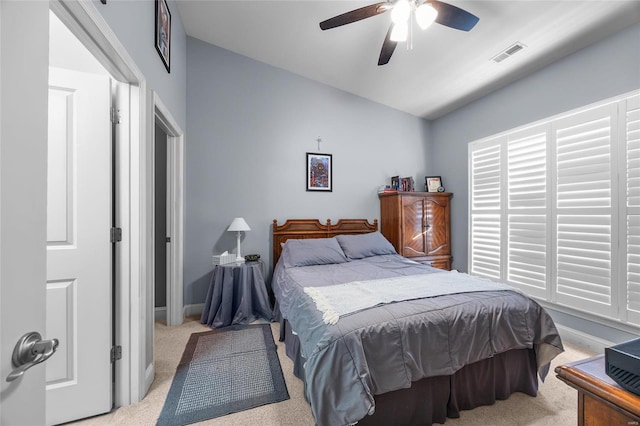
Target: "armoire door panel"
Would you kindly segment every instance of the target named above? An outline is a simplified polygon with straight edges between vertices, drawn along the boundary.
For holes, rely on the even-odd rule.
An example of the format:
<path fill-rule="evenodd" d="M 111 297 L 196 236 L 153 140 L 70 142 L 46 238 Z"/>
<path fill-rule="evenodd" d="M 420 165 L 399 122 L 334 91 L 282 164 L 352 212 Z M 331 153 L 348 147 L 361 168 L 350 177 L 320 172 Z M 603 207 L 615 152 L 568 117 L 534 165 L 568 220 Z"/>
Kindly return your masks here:
<path fill-rule="evenodd" d="M 450 254 L 448 218 L 448 199 L 444 198 L 440 200 L 436 199 L 426 199 L 426 215 L 427 219 L 426 234 L 426 242 L 427 244 L 426 255 L 433 255 Z"/>
<path fill-rule="evenodd" d="M 424 199 L 417 197 L 405 197 L 403 201 L 403 255 L 408 257 L 423 256 L 427 253 L 425 251 L 426 245 L 425 241 L 424 222 L 425 217 L 424 214 Z"/>

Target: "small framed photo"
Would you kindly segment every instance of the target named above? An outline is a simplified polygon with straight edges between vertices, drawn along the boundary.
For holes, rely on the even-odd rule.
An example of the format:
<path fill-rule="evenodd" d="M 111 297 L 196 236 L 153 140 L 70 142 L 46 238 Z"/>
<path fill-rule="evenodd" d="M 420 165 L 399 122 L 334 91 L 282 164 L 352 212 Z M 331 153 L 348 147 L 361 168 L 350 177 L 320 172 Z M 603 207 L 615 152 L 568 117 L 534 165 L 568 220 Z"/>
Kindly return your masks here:
<path fill-rule="evenodd" d="M 442 185 L 442 180 L 440 176 L 426 176 L 425 179 L 425 190 L 428 192 L 442 192 L 442 191 L 438 189 L 440 188 L 444 185 Z"/>
<path fill-rule="evenodd" d="M 400 180 L 399 176 L 394 176 L 392 177 L 391 178 L 391 189 L 396 191 L 400 190 Z"/>
<path fill-rule="evenodd" d="M 306 153 L 306 191 L 319 191 L 332 192 L 332 154 L 310 153 Z"/>
<path fill-rule="evenodd" d="M 155 3 L 156 8 L 155 15 L 155 47 L 165 66 L 168 72 L 170 72 L 171 35 L 171 15 L 166 0 L 156 0 Z"/>

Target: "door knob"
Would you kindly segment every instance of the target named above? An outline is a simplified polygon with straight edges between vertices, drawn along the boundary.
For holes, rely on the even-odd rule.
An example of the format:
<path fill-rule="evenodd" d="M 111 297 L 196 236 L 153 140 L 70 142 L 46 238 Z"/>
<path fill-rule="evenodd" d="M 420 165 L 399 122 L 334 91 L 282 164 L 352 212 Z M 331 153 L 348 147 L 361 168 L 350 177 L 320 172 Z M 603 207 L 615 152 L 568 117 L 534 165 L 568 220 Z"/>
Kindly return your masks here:
<path fill-rule="evenodd" d="M 26 370 L 50 358 L 55 352 L 59 343 L 58 339 L 42 340 L 42 336 L 37 332 L 29 332 L 22 336 L 18 341 L 14 349 L 12 359 L 12 363 L 15 368 L 7 377 L 7 382 L 13 381 L 23 375 Z"/>

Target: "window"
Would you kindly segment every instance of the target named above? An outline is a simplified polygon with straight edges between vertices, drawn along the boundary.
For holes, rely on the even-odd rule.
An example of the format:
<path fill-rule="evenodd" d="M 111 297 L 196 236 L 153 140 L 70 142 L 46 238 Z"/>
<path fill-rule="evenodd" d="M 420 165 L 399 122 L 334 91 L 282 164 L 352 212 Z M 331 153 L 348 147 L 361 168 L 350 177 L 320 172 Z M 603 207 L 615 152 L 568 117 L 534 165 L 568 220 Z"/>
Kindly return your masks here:
<path fill-rule="evenodd" d="M 640 325 L 640 95 L 636 94 L 605 102 L 469 144 L 469 190 L 470 196 L 469 235 L 469 270 L 471 274 L 506 280 L 533 297 L 625 322 Z"/>

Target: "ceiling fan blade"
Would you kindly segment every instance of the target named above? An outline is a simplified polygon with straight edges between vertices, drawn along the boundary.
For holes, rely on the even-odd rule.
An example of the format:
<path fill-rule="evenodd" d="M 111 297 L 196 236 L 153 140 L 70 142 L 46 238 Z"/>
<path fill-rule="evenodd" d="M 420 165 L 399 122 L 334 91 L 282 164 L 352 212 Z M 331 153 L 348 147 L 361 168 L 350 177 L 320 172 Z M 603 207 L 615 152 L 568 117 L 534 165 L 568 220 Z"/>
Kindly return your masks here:
<path fill-rule="evenodd" d="M 469 31 L 476 25 L 479 20 L 479 18 L 468 12 L 455 6 L 436 0 L 431 1 L 431 3 L 438 12 L 435 22 L 458 30 Z"/>
<path fill-rule="evenodd" d="M 384 65 L 388 63 L 398 43 L 390 39 L 393 27 L 392 23 L 386 35 L 385 39 L 383 43 L 378 62 L 378 66 Z"/>
<path fill-rule="evenodd" d="M 341 14 L 321 22 L 319 27 L 323 30 L 326 30 L 359 21 L 385 12 L 392 7 L 386 2 L 380 2 Z"/>

